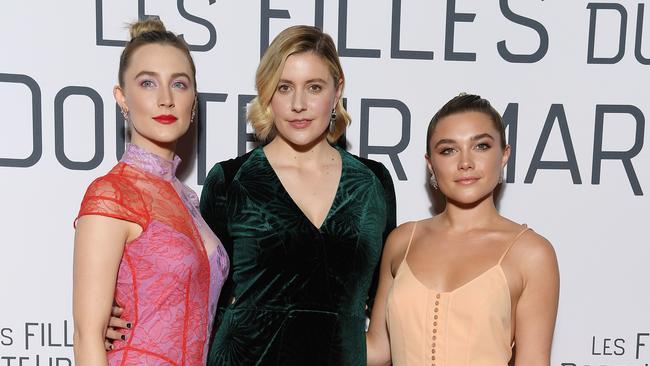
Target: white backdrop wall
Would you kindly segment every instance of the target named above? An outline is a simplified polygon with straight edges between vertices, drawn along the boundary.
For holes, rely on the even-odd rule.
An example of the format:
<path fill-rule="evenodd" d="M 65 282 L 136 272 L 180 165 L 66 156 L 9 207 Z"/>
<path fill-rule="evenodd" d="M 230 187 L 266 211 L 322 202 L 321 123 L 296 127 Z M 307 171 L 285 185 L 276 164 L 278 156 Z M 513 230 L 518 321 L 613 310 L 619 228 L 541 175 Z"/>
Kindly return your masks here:
<path fill-rule="evenodd" d="M 194 50 L 201 96 L 201 128 L 185 139 L 183 180 L 199 192 L 205 172 L 216 162 L 250 150 L 242 110 L 254 91 L 253 77 L 262 50 L 279 31 L 293 24 L 320 24 L 336 41 L 347 76 L 345 95 L 353 122 L 346 134 L 350 151 L 386 163 L 396 184 L 399 222 L 426 217 L 431 213 L 423 158 L 426 126 L 433 113 L 447 100 L 462 91 L 481 94 L 506 116 L 510 143 L 517 148 L 507 171 L 508 182 L 498 205 L 505 216 L 528 224 L 551 241 L 557 250 L 562 279 L 561 296 L 551 365 L 646 365 L 650 364 L 650 296 L 648 292 L 650 155 L 644 117 L 649 115 L 650 14 L 645 1 L 393 0 L 236 1 L 232 0 L 176 1 L 39 1 L 4 1 L 0 6 L 0 183 L 0 224 L 0 365 L 72 365 L 71 283 L 73 231 L 72 224 L 87 184 L 116 164 L 123 128 L 112 96 L 121 44 L 128 38 L 124 25 L 144 14 L 159 15 L 171 30 L 183 34 Z"/>

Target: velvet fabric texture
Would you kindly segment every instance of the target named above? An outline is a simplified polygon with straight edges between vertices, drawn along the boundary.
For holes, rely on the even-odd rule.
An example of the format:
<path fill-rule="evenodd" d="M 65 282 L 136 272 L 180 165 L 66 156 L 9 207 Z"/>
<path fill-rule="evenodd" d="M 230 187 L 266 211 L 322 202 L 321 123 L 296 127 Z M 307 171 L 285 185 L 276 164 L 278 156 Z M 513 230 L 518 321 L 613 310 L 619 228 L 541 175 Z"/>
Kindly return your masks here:
<path fill-rule="evenodd" d="M 262 148 L 258 147 L 244 156 L 214 165 L 206 180 L 201 197 L 201 211 L 205 219 L 222 240 L 232 260 L 231 273 L 222 293 L 215 325 L 215 333 L 208 359 L 208 365 L 366 365 L 365 332 L 365 307 L 374 294 L 379 260 L 387 234 L 395 227 L 395 200 L 393 184 L 389 173 L 382 164 L 354 156 L 339 148 L 342 159 L 342 171 L 339 185 L 332 205 L 322 226 L 318 229 L 310 222 L 287 193 L 265 156 Z"/>

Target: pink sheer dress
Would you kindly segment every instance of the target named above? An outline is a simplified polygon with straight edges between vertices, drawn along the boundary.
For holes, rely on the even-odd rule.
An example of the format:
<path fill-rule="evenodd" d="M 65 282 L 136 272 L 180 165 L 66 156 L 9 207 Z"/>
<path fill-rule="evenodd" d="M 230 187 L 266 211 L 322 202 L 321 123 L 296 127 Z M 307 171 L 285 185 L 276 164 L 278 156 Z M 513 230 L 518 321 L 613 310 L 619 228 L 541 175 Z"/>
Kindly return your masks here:
<path fill-rule="evenodd" d="M 129 144 L 120 162 L 106 175 L 95 180 L 89 187 L 83 199 L 78 217 L 85 215 L 101 215 L 133 222 L 142 227 L 143 231 L 139 237 L 125 245 L 116 283 L 115 300 L 124 310 L 122 317 L 132 322 L 132 328 L 128 331 L 126 340 L 114 342 L 114 349 L 107 354 L 109 365 L 205 365 L 212 322 L 220 290 L 228 273 L 229 260 L 222 244 L 201 217 L 196 194 L 176 178 L 175 173 L 181 158 L 169 161 L 146 151 L 133 144 Z"/>

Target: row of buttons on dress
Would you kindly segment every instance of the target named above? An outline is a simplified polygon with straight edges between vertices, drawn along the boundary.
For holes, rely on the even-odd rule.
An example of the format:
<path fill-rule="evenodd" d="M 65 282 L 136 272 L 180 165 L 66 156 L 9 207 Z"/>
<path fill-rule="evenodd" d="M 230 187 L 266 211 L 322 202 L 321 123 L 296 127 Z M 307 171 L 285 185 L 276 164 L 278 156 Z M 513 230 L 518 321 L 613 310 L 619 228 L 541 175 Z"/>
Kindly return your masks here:
<path fill-rule="evenodd" d="M 434 305 L 434 317 L 432 334 L 432 348 L 431 352 L 432 354 L 431 358 L 432 362 L 432 366 L 435 366 L 436 355 L 436 344 L 438 329 L 438 314 L 439 310 L 438 306 L 439 304 L 440 294 L 436 294 L 436 299 Z"/>

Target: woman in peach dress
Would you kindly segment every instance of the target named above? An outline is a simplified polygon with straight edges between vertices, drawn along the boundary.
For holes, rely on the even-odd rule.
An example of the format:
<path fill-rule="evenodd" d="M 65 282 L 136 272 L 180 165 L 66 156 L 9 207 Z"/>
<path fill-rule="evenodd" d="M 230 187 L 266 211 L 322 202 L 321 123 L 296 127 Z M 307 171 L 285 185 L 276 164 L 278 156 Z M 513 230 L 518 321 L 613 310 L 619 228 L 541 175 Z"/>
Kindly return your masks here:
<path fill-rule="evenodd" d="M 502 181 L 502 170 L 506 165 L 510 152 L 501 118 L 488 101 L 477 96 L 464 94 L 452 99 L 436 113 L 428 127 L 426 161 L 431 177 L 431 186 L 446 198 L 446 206 L 442 213 L 431 218 L 402 224 L 392 232 L 387 241 L 380 268 L 380 283 L 367 337 L 368 365 L 423 366 L 506 366 L 513 360 L 516 366 L 548 366 L 558 301 L 559 275 L 555 254 L 550 242 L 524 225 L 518 224 L 500 215 L 494 204 L 494 190 Z"/>

